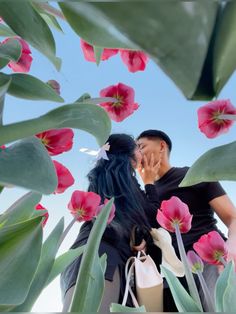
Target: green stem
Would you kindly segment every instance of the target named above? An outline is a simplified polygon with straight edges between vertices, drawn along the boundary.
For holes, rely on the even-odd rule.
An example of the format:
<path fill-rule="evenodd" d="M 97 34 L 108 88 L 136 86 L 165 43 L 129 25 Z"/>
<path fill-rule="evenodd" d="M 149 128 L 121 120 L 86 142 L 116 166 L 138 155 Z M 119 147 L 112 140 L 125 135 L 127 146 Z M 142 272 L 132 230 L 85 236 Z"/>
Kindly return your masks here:
<path fill-rule="evenodd" d="M 185 274 L 189 289 L 190 293 L 190 294 L 195 301 L 201 311 L 203 311 L 202 305 L 196 285 L 194 278 L 191 271 L 190 271 L 187 258 L 183 243 L 180 231 L 179 226 L 178 224 L 175 224 L 175 230 L 177 241 L 179 251 L 181 259 L 183 263 L 185 270 Z"/>
<path fill-rule="evenodd" d="M 4 188 L 5 187 L 0 185 L 0 194 Z"/>
<path fill-rule="evenodd" d="M 76 218 L 73 218 L 72 220 L 66 228 L 61 236 L 61 237 L 58 243 L 58 249 L 62 243 L 70 230 L 76 221 Z"/>
<path fill-rule="evenodd" d="M 219 260 L 223 265 L 225 268 L 227 265 L 227 263 L 225 259 L 221 256 L 220 255 Z"/>
<path fill-rule="evenodd" d="M 208 312 L 215 312 L 215 309 L 213 300 L 208 288 L 205 280 L 202 274 L 202 272 L 198 271 L 197 272 L 197 273 L 202 289 L 203 292 L 205 297 L 207 309 L 205 310 Z"/>
<path fill-rule="evenodd" d="M 236 115 L 232 114 L 222 114 L 217 117 L 219 119 L 232 120 L 236 120 Z"/>

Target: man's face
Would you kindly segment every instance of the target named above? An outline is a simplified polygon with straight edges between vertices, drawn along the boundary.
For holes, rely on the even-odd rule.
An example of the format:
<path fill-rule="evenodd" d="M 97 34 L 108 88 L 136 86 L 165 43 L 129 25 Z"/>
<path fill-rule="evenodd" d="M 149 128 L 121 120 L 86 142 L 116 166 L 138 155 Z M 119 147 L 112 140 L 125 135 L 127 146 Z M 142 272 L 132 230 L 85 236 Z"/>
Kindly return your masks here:
<path fill-rule="evenodd" d="M 138 145 L 142 154 L 142 155 L 146 155 L 146 156 L 149 161 L 152 153 L 154 154 L 154 161 L 157 162 L 159 161 L 160 156 L 160 152 L 161 148 L 160 141 L 159 139 L 152 139 L 144 138 L 140 138 L 137 142 Z"/>

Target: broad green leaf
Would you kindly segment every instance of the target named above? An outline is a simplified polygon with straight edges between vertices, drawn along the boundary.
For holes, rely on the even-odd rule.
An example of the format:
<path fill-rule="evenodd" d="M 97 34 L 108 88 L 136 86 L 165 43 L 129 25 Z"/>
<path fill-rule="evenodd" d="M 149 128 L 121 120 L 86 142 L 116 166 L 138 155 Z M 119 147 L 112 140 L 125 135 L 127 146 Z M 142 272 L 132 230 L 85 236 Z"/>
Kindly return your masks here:
<path fill-rule="evenodd" d="M 171 291 L 173 297 L 177 308 L 179 312 L 201 312 L 194 300 L 192 298 L 187 292 L 179 281 L 177 277 L 170 271 L 164 267 L 162 266 L 161 265 L 161 270 L 167 281 Z"/>
<path fill-rule="evenodd" d="M 48 237 L 42 247 L 42 251 L 40 259 L 39 264 L 34 277 L 27 297 L 24 302 L 13 310 L 15 312 L 29 312 L 43 289 L 50 273 L 58 250 L 58 245 L 61 235 L 63 231 L 64 223 L 64 219 L 62 218 Z"/>
<path fill-rule="evenodd" d="M 227 279 L 227 285 L 225 290 L 223 294 L 223 312 L 234 312 L 236 308 L 236 276 L 235 267 L 233 262 L 230 262 L 229 264 L 230 266 L 227 265 L 230 269 L 229 275 Z"/>
<path fill-rule="evenodd" d="M 27 295 L 40 258 L 42 239 L 42 227 L 40 218 L 36 218 L 24 222 L 9 226 L 4 227 L 0 229 L 0 271 L 1 275 L 0 286 L 0 305 L 17 305 L 23 302 Z"/>
<path fill-rule="evenodd" d="M 11 77 L 0 76 L 0 127 L 2 124 L 3 115 L 4 105 L 5 95 L 8 89 L 11 82 Z"/>
<path fill-rule="evenodd" d="M 93 45 L 100 47 L 118 48 L 128 48 L 134 44 L 131 41 L 111 23 L 107 19 L 105 15 L 96 8 L 93 4 L 82 2 L 70 2 L 64 3 L 60 2 L 59 5 L 66 19 L 74 31 L 81 37 L 86 41 Z"/>
<path fill-rule="evenodd" d="M 236 165 L 235 161 L 236 147 L 236 141 L 231 143 L 211 149 L 205 153 L 199 158 L 195 161 L 186 174 L 179 186 L 181 187 L 190 186 L 202 182 L 212 182 L 222 180 L 236 180 Z"/>
<path fill-rule="evenodd" d="M 30 1 L 25 0 L 10 2 L 6 0 L 0 2 L 0 8 L 1 16 L 14 32 L 25 40 L 31 45 L 42 53 L 49 58 L 49 59 L 55 66 L 59 71 L 60 65 L 60 61 L 55 55 L 55 44 L 53 36 L 47 24 L 36 10 L 35 10 Z"/>
<path fill-rule="evenodd" d="M 126 312 L 124 313 L 133 312 L 142 312 L 142 313 L 146 312 L 146 310 L 144 306 L 139 307 L 139 308 L 124 306 L 120 304 L 112 303 L 111 302 L 110 311 L 111 312 L 120 312 L 118 313 Z"/>
<path fill-rule="evenodd" d="M 8 39 L 10 40 L 0 45 L 0 68 L 2 68 L 4 67 L 11 61 L 17 62 L 19 58 L 21 55 L 22 48 L 21 45 L 17 39 Z"/>
<path fill-rule="evenodd" d="M 236 275 L 234 271 L 234 267 L 232 262 L 228 263 L 224 270 L 220 275 L 216 283 L 215 292 L 215 297 L 216 311 L 219 312 L 234 312 L 236 307 L 236 301 L 235 297 L 236 293 Z"/>
<path fill-rule="evenodd" d="M 111 129 L 111 122 L 105 110 L 99 106 L 81 103 L 75 103 L 62 106 L 49 112 L 41 117 L 0 127 L 0 145 L 1 145 L 26 137 L 39 133 L 45 130 L 56 128 L 62 128 L 67 127 L 80 129 L 94 135 L 99 145 L 103 145 L 109 136 Z"/>
<path fill-rule="evenodd" d="M 45 282 L 45 287 L 51 283 L 58 275 L 64 271 L 67 266 L 71 263 L 78 257 L 83 253 L 86 247 L 84 246 L 73 249 L 72 249 L 65 253 L 55 259 L 53 266 L 49 275 L 46 284 Z"/>
<path fill-rule="evenodd" d="M 57 185 L 57 177 L 54 165 L 47 151 L 41 141 L 35 137 L 27 138 L 13 144 L 0 152 L 0 185 L 11 184 L 9 185 L 24 187 L 24 188 L 44 194 L 49 194 L 53 193 Z"/>
<path fill-rule="evenodd" d="M 30 192 L 25 195 L 19 199 L 0 216 L 0 225 L 4 220 L 5 222 L 4 226 L 10 225 L 21 222 L 27 220 L 31 217 L 33 212 L 36 211 L 35 207 L 40 201 L 42 196 L 39 194 L 34 192 Z"/>
<path fill-rule="evenodd" d="M 11 83 L 8 89 L 7 93 L 13 96 L 20 98 L 32 100 L 46 100 L 56 102 L 64 102 L 63 98 L 55 92 L 55 90 L 48 85 L 37 78 L 31 75 L 22 73 L 16 73 L 8 75 L 1 73 L 0 74 L 0 79 L 9 78 L 11 79 Z"/>
<path fill-rule="evenodd" d="M 236 26 L 236 1 L 228 1 L 225 5 L 224 9 L 221 12 L 219 21 L 217 25 L 216 32 L 213 54 L 213 82 L 216 95 L 218 95 L 221 90 L 235 70 L 236 66 L 236 49 L 235 51 L 236 44 L 236 40 L 234 30 Z"/>
<path fill-rule="evenodd" d="M 101 263 L 98 255 L 98 251 L 101 239 L 104 231 L 107 225 L 107 221 L 111 208 L 113 202 L 113 198 L 104 208 L 96 220 L 90 234 L 87 244 L 86 249 L 83 255 L 77 280 L 75 288 L 74 296 L 72 302 L 70 310 L 72 312 L 97 312 L 100 306 L 104 288 L 105 282 L 104 278 L 103 269 L 104 262 Z"/>
<path fill-rule="evenodd" d="M 0 37 L 7 37 L 16 36 L 16 35 L 8 26 L 1 23 L 0 24 Z"/>
<path fill-rule="evenodd" d="M 187 98 L 192 98 L 197 90 L 208 51 L 209 44 L 214 30 L 217 13 L 219 5 L 218 1 L 146 1 L 133 3 L 129 1 L 125 2 L 78 2 L 74 3 L 70 2 L 59 4 L 68 22 L 78 35 L 91 44 L 99 47 L 114 48 L 127 48 L 145 51 L 163 70 L 175 83 L 182 91 Z M 204 95 L 204 97 L 212 98 L 212 95 Z"/>

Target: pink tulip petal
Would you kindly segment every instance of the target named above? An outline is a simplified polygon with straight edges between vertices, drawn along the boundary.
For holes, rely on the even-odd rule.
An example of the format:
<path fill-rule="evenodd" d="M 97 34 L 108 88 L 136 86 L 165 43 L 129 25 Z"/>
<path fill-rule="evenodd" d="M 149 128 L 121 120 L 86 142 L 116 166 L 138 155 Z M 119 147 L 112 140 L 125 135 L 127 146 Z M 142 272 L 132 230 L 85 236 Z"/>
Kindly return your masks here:
<path fill-rule="evenodd" d="M 65 190 L 74 184 L 74 179 L 72 175 L 68 169 L 63 165 L 57 161 L 53 160 L 58 179 L 58 185 L 54 193 L 57 194 L 63 193 Z"/>
<path fill-rule="evenodd" d="M 171 232 L 175 232 L 175 229 L 173 225 L 171 220 L 170 220 L 163 214 L 162 210 L 159 209 L 157 212 L 157 216 L 156 217 L 157 221 L 162 227 Z"/>

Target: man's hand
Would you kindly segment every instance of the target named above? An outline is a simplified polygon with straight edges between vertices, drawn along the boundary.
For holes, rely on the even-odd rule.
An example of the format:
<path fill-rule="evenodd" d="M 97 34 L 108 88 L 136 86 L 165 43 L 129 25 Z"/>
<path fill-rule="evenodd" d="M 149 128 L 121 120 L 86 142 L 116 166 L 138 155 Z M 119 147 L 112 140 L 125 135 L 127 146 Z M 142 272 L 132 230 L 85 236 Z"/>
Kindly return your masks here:
<path fill-rule="evenodd" d="M 154 159 L 154 155 L 152 152 L 150 159 L 148 160 L 146 155 L 143 155 L 143 157 L 142 164 L 138 166 L 138 168 L 137 169 L 142 179 L 144 184 L 154 184 L 155 181 L 159 179 L 159 172 L 161 161 L 161 157 L 157 163 L 155 163 Z"/>

